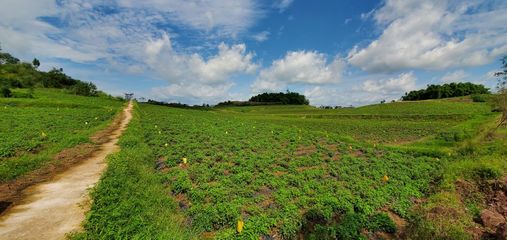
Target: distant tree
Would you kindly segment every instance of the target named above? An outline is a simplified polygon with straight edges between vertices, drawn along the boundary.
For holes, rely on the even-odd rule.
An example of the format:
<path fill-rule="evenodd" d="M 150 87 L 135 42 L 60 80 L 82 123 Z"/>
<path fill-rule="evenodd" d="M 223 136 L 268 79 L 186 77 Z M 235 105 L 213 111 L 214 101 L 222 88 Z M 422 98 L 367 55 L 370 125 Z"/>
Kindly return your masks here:
<path fill-rule="evenodd" d="M 59 69 L 54 68 L 43 75 L 42 79 L 42 83 L 43 87 L 50 88 L 62 88 L 76 85 L 78 81 L 66 75 L 61 68 Z"/>
<path fill-rule="evenodd" d="M 291 92 L 287 90 L 286 94 L 282 92 L 276 93 L 264 93 L 254 96 L 249 99 L 250 102 L 274 103 L 283 104 L 304 105 L 308 105 L 309 103 L 305 96 L 295 92 Z"/>
<path fill-rule="evenodd" d="M 38 68 L 40 65 L 40 61 L 36 58 L 34 58 L 32 62 L 33 66 L 36 68 Z"/>
<path fill-rule="evenodd" d="M 502 70 L 498 72 L 494 73 L 496 74 L 494 75 L 498 77 L 498 84 L 497 86 L 498 90 L 498 94 L 495 100 L 495 104 L 496 104 L 498 109 L 503 113 L 500 122 L 498 126 L 505 125 L 507 125 L 507 56 L 502 57 Z"/>
<path fill-rule="evenodd" d="M 403 101 L 411 101 L 431 99 L 437 99 L 453 97 L 457 97 L 466 96 L 474 94 L 490 94 L 489 89 L 483 85 L 479 84 L 468 83 L 454 83 L 439 85 L 428 85 L 426 89 L 417 90 L 406 93 L 402 98 Z"/>

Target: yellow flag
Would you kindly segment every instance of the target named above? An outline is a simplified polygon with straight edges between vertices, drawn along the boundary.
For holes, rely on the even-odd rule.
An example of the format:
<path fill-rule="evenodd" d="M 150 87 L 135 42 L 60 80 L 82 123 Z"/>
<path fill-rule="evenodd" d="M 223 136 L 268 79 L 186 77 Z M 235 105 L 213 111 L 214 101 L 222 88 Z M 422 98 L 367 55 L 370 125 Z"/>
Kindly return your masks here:
<path fill-rule="evenodd" d="M 240 233 L 243 231 L 244 223 L 242 220 L 238 220 L 237 223 L 237 232 Z"/>
<path fill-rule="evenodd" d="M 389 177 L 386 175 L 384 175 L 382 179 L 385 183 L 386 182 L 389 180 Z"/>

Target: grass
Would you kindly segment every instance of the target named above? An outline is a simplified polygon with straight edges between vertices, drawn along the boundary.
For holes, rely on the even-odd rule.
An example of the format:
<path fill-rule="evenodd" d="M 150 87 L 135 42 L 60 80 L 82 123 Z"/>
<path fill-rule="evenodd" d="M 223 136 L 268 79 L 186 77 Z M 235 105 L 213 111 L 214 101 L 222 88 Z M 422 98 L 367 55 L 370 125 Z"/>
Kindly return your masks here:
<path fill-rule="evenodd" d="M 0 146 L 0 182 L 11 180 L 41 167 L 50 162 L 57 153 L 64 149 L 83 143 L 90 143 L 89 136 L 108 125 L 121 108 L 124 102 L 105 97 L 84 97 L 66 94 L 60 90 L 52 89 L 36 89 L 33 98 L 0 98 Z M 26 89 L 14 90 L 17 95 L 23 95 Z"/>
<path fill-rule="evenodd" d="M 111 159 L 109 169 L 94 193 L 95 202 L 87 220 L 85 236 L 91 239 L 100 238 L 122 239 L 128 236 L 153 238 L 174 232 L 174 238 L 255 239 L 272 236 L 288 239 L 303 235 L 310 239 L 355 239 L 364 237 L 361 232 L 396 232 L 396 225 L 385 215 L 388 210 L 410 220 L 424 216 L 424 211 L 414 211 L 414 199 L 435 199 L 419 208 L 429 211 L 438 203 L 454 203 L 458 196 L 446 187 L 445 182 L 452 183 L 461 177 L 490 176 L 496 177 L 503 172 L 502 160 L 491 162 L 487 156 L 505 156 L 500 144 L 481 155 L 482 148 L 473 149 L 477 155 L 469 155 L 464 142 L 473 140 L 483 126 L 495 118 L 486 103 L 444 100 L 376 105 L 357 109 L 322 110 L 304 106 L 266 106 L 221 108 L 215 111 L 188 110 L 141 104 L 136 110 L 138 115 L 128 131 L 133 133 L 122 137 L 122 151 Z M 411 226 L 413 236 L 429 236 L 446 232 L 434 230 L 436 225 L 455 233 L 451 236 L 463 236 L 474 214 L 464 211 L 462 225 L 443 217 L 439 224 L 423 219 L 420 226 Z M 245 222 L 244 229 L 240 234 L 236 232 L 236 222 L 241 219 Z M 166 164 L 160 171 L 154 170 L 156 162 Z M 168 226 L 167 222 L 175 222 L 177 227 L 173 229 Z M 147 228 L 154 233 L 153 237 L 147 237 Z M 477 156 L 483 156 L 482 162 L 477 160 Z M 144 219 L 138 223 L 130 219 Z M 337 117 L 318 117 L 322 115 Z"/>

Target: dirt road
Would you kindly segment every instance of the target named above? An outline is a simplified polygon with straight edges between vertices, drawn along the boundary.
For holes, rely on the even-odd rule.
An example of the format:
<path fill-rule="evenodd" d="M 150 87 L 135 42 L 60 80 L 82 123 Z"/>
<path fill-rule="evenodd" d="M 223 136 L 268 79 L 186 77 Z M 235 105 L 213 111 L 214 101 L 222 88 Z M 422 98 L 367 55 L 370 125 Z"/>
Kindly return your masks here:
<path fill-rule="evenodd" d="M 84 219 L 87 209 L 89 200 L 88 195 L 88 190 L 97 183 L 106 167 L 105 159 L 107 155 L 119 150 L 119 148 L 116 144 L 120 136 L 132 117 L 132 102 L 124 110 L 121 125 L 111 133 L 110 140 L 102 144 L 99 151 L 95 152 L 92 157 L 84 160 L 52 178 L 48 181 L 28 187 L 23 193 L 24 197 L 19 204 L 7 210 L 0 218 L 0 239 L 65 239 L 66 234 L 72 232 L 80 230 L 80 224 Z"/>

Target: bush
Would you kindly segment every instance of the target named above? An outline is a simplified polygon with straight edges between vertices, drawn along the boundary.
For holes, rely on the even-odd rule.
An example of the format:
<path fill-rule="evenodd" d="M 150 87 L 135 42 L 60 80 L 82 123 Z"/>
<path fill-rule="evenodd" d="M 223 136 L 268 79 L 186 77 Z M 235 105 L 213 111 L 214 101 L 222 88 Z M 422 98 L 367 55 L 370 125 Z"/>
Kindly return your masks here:
<path fill-rule="evenodd" d="M 4 97 L 9 98 L 7 97 L 12 97 L 12 93 L 8 87 L 4 86 L 2 88 L 1 86 L 0 93 L 2 97 Z"/>
<path fill-rule="evenodd" d="M 471 96 L 473 102 L 487 102 L 489 98 L 488 99 L 488 95 L 480 94 L 475 94 Z"/>
<path fill-rule="evenodd" d="M 490 180 L 499 178 L 502 174 L 502 171 L 492 166 L 485 165 L 481 165 L 472 170 L 474 177 L 475 177 L 480 180 Z"/>
<path fill-rule="evenodd" d="M 364 224 L 365 220 L 363 215 L 362 214 L 354 213 L 349 213 L 344 215 L 341 221 L 337 227 L 336 228 L 336 234 L 337 232 L 336 238 L 339 239 L 359 239 L 363 238 L 363 237 L 360 232 Z"/>
<path fill-rule="evenodd" d="M 372 216 L 371 216 L 367 224 L 367 228 L 371 231 L 375 232 L 380 231 L 388 233 L 395 233 L 396 231 L 396 226 L 395 224 L 389 216 L 385 213 L 378 213 Z"/>
<path fill-rule="evenodd" d="M 97 89 L 97 88 L 93 83 L 89 82 L 89 83 L 78 81 L 72 88 L 72 90 L 71 90 L 74 94 L 84 96 L 96 96 L 98 92 Z"/>

